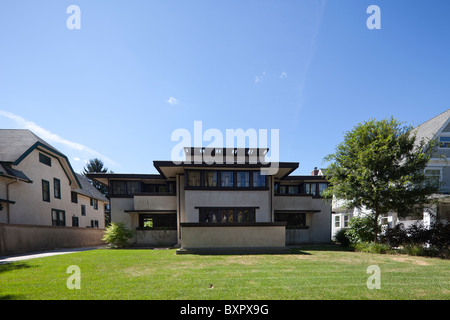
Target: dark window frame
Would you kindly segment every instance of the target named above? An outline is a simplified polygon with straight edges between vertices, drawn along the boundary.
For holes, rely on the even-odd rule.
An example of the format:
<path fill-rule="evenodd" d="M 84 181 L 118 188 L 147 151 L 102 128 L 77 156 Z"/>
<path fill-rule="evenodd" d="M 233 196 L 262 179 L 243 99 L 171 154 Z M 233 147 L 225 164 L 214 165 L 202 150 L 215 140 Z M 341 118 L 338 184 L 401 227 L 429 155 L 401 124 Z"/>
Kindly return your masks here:
<path fill-rule="evenodd" d="M 82 216 L 86 216 L 86 205 L 82 204 L 81 205 L 81 214 Z"/>
<path fill-rule="evenodd" d="M 50 182 L 48 180 L 42 179 L 42 200 L 46 202 L 50 202 Z M 45 187 L 47 187 L 47 190 L 45 190 Z"/>
<path fill-rule="evenodd" d="M 177 212 L 171 213 L 147 213 L 139 214 L 139 225 L 138 230 L 177 230 Z M 152 221 L 151 227 L 150 225 L 144 226 L 147 219 Z"/>
<path fill-rule="evenodd" d="M 59 199 L 61 199 L 61 180 L 57 178 L 53 178 L 54 194 L 54 198 Z"/>
<path fill-rule="evenodd" d="M 52 226 L 66 226 L 66 224 L 65 211 L 63 210 L 56 209 L 52 209 L 51 212 Z M 62 213 L 62 219 L 60 219 L 60 213 Z M 57 217 L 54 217 L 54 213 L 55 215 Z"/>
<path fill-rule="evenodd" d="M 39 153 L 39 162 L 44 164 L 48 166 L 51 166 L 51 157 L 48 156 L 40 152 Z"/>
<path fill-rule="evenodd" d="M 79 217 L 73 216 L 72 217 L 72 227 L 79 227 Z"/>
<path fill-rule="evenodd" d="M 71 202 L 74 203 L 78 203 L 78 193 L 74 191 L 71 191 Z"/>
<path fill-rule="evenodd" d="M 208 223 L 216 225 L 218 224 L 237 225 L 244 223 L 256 223 L 256 207 L 203 207 L 199 208 L 198 219 L 199 223 Z"/>

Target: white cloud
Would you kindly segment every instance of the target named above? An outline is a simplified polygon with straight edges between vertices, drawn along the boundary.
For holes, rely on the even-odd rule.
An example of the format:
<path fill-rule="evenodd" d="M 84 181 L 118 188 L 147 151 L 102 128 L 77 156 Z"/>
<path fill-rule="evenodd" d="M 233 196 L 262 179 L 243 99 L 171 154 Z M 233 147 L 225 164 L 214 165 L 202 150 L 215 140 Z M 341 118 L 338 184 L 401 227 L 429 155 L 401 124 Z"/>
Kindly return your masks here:
<path fill-rule="evenodd" d="M 280 78 L 284 78 L 287 77 L 287 73 L 286 72 L 282 72 L 280 76 Z"/>
<path fill-rule="evenodd" d="M 171 96 L 167 102 L 172 105 L 178 104 L 176 103 L 178 102 L 177 99 Z"/>
<path fill-rule="evenodd" d="M 90 158 L 100 158 L 104 161 L 108 161 L 112 164 L 117 164 L 116 162 L 108 158 L 96 151 L 90 148 L 79 143 L 68 140 L 63 138 L 58 135 L 51 132 L 39 126 L 33 122 L 25 119 L 13 113 L 5 111 L 0 110 L 0 116 L 3 116 L 12 120 L 17 124 L 19 128 L 28 129 L 41 138 L 47 142 L 51 144 L 59 144 L 73 150 L 77 153 L 81 153 Z M 80 160 L 78 155 L 72 158 L 76 161 Z"/>
<path fill-rule="evenodd" d="M 266 74 L 266 72 L 263 72 L 259 75 L 255 76 L 255 80 L 254 82 L 255 84 L 262 81 Z"/>

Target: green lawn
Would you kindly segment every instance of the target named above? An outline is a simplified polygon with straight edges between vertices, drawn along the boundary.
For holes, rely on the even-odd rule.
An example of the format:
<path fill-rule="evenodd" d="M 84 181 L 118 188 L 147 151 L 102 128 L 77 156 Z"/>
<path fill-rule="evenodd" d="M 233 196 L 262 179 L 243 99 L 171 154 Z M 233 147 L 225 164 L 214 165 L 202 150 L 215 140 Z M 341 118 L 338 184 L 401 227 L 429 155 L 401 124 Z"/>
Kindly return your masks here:
<path fill-rule="evenodd" d="M 344 251 L 337 247 L 316 247 L 312 246 L 292 250 L 291 254 L 271 255 L 176 255 L 174 250 L 127 250 L 102 249 L 55 256 L 0 265 L 0 298 L 5 299 L 182 299 L 188 300 L 223 299 L 371 299 L 450 299 L 450 261 L 435 258 L 415 257 L 403 255 L 386 255 Z M 366 271 L 370 265 L 378 265 L 381 270 L 381 289 L 367 289 L 366 282 L 369 276 Z M 77 265 L 81 271 L 81 289 L 67 289 L 66 282 L 70 274 L 66 273 L 69 265 Z"/>

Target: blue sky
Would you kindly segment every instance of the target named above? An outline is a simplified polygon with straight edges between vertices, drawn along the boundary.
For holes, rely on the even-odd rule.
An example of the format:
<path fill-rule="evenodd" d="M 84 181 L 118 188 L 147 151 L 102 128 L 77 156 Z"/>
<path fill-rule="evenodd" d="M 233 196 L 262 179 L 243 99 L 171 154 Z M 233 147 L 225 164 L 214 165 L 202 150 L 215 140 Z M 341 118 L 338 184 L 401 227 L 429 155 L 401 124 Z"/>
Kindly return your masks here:
<path fill-rule="evenodd" d="M 0 2 L 0 128 L 29 128 L 67 155 L 76 171 L 81 171 L 85 160 L 95 157 L 103 159 L 107 167 L 115 172 L 132 173 L 156 173 L 152 160 L 170 160 L 171 149 L 178 143 L 170 140 L 172 132 L 181 127 L 193 132 L 194 121 L 202 121 L 203 129 L 217 128 L 225 134 L 225 129 L 278 129 L 280 137 L 280 160 L 300 162 L 295 174 L 309 174 L 314 166 L 323 167 L 323 159 L 342 141 L 343 133 L 362 121 L 393 117 L 412 125 L 417 125 L 450 108 L 450 1 L 314 0 L 262 0 L 80 1 L 17 1 Z M 381 8 L 381 30 L 369 30 L 366 25 L 368 6 L 374 4 Z M 67 6 L 77 4 L 81 11 L 81 30 L 67 29 Z"/>

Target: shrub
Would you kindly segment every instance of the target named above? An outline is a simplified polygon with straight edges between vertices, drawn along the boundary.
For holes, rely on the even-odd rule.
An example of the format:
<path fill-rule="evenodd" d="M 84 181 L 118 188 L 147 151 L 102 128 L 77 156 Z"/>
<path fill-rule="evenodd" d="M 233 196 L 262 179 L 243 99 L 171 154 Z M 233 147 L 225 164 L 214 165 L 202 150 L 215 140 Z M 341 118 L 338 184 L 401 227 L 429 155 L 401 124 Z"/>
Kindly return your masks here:
<path fill-rule="evenodd" d="M 128 244 L 128 240 L 134 235 L 133 231 L 129 230 L 122 221 L 117 223 L 111 223 L 106 229 L 105 234 L 102 240 L 104 241 L 113 247 L 121 248 L 126 246 Z"/>
<path fill-rule="evenodd" d="M 405 244 L 410 242 L 410 239 L 408 238 L 408 234 L 402 223 L 399 224 L 392 228 L 388 228 L 385 232 L 381 237 L 381 242 L 385 243 L 391 246 L 392 247 L 398 247 Z"/>
<path fill-rule="evenodd" d="M 389 245 L 380 243 L 368 242 L 359 242 L 352 245 L 355 251 L 365 252 L 370 253 L 376 253 L 381 254 L 392 253 L 394 252 L 392 248 Z"/>
<path fill-rule="evenodd" d="M 338 230 L 335 234 L 335 239 L 341 246 L 348 247 L 350 244 L 350 240 L 346 234 L 346 228 L 345 228 Z"/>
<path fill-rule="evenodd" d="M 346 235 L 352 244 L 360 242 L 368 242 L 373 241 L 375 233 L 375 228 L 372 216 L 369 215 L 365 216 L 355 216 L 349 220 L 349 227 L 346 231 Z"/>

